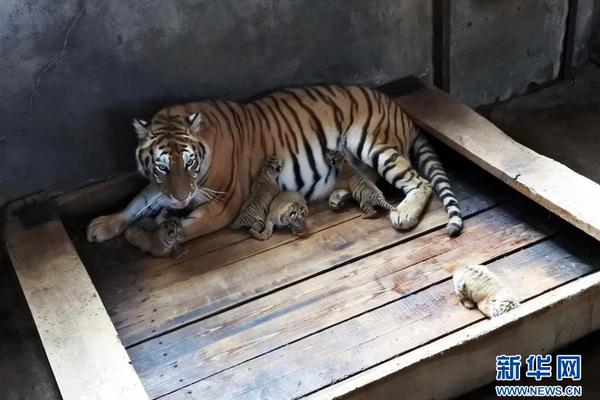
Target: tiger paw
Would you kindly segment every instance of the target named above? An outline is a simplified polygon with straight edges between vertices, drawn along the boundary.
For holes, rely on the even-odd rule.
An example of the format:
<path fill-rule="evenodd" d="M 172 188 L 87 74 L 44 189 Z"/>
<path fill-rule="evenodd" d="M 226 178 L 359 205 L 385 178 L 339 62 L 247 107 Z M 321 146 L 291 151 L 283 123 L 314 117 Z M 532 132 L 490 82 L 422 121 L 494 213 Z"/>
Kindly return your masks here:
<path fill-rule="evenodd" d="M 362 212 L 361 217 L 364 219 L 371 219 L 376 218 L 378 214 L 376 209 L 372 207 L 365 207 Z"/>
<path fill-rule="evenodd" d="M 261 232 L 264 230 L 265 226 L 265 222 L 263 219 L 257 218 L 256 218 L 252 225 L 251 224 L 250 230 L 256 232 Z"/>
<path fill-rule="evenodd" d="M 119 213 L 97 217 L 91 221 L 87 228 L 87 240 L 90 242 L 100 242 L 108 240 L 122 233 L 126 227 L 126 219 Z"/>
<path fill-rule="evenodd" d="M 474 302 L 469 299 L 463 298 L 461 301 L 461 303 L 465 308 L 470 309 L 475 309 L 477 306 Z"/>
<path fill-rule="evenodd" d="M 417 225 L 419 221 L 420 211 L 421 210 L 414 207 L 409 203 L 407 204 L 403 202 L 394 210 L 390 211 L 390 220 L 394 228 L 400 230 L 406 230 L 411 229 Z"/>
<path fill-rule="evenodd" d="M 304 236 L 307 234 L 306 227 L 304 226 L 292 226 L 291 229 L 292 234 L 296 236 Z"/>
<path fill-rule="evenodd" d="M 266 229 L 262 230 L 264 229 L 259 230 L 254 227 L 252 227 L 249 231 L 250 235 L 256 239 L 262 241 L 266 240 L 271 237 L 271 235 Z"/>
<path fill-rule="evenodd" d="M 350 192 L 345 189 L 337 189 L 330 194 L 328 202 L 329 204 L 329 208 L 333 210 L 340 210 L 345 206 L 346 200 L 350 196 Z"/>

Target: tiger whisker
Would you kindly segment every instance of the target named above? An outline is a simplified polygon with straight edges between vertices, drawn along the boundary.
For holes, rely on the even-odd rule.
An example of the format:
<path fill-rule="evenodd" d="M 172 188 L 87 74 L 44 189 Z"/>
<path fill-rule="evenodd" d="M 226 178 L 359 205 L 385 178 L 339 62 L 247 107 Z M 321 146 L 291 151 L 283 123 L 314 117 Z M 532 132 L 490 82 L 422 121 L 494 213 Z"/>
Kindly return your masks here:
<path fill-rule="evenodd" d="M 140 219 L 149 216 L 163 206 L 163 200 L 162 196 L 159 196 L 149 203 L 147 204 L 141 209 L 136 213 L 134 219 Z"/>

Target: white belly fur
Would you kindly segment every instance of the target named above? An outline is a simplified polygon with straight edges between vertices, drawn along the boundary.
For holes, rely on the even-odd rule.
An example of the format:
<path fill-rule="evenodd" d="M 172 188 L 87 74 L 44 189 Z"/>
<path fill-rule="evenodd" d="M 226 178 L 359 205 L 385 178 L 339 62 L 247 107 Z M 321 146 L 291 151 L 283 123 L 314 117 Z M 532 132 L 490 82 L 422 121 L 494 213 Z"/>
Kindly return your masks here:
<path fill-rule="evenodd" d="M 303 188 L 297 188 L 296 179 L 294 174 L 293 163 L 291 160 L 285 162 L 278 179 L 280 189 L 284 188 L 288 191 L 298 191 L 304 195 L 309 191 L 313 183 L 313 172 L 307 163 L 299 161 L 301 173 L 304 184 Z M 316 166 L 321 177 L 315 186 L 311 196 L 308 200 L 313 201 L 325 198 L 332 192 L 335 184 L 335 171 L 330 171 L 331 167 L 322 160 L 316 159 Z M 303 164 L 308 167 L 302 168 Z"/>

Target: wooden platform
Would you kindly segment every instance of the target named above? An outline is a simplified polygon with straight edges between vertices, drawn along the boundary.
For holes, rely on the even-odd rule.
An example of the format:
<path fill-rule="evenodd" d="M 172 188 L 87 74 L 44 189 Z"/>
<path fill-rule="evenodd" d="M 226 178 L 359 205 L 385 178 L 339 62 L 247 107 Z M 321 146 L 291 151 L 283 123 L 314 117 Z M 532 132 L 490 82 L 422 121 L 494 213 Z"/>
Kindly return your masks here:
<path fill-rule="evenodd" d="M 225 230 L 186 243 L 187 253 L 178 259 L 156 259 L 144 255 L 119 238 L 100 244 L 86 243 L 82 215 L 107 211 L 92 207 L 101 192 L 111 208 L 118 200 L 104 196 L 110 183 L 56 198 L 58 213 L 52 212 L 52 203 L 43 200 L 27 205 L 27 212 L 9 212 L 9 252 L 37 324 L 56 377 L 65 400 L 74 399 L 87 388 L 71 379 L 74 369 L 105 384 L 94 398 L 129 399 L 146 397 L 136 389 L 140 381 L 150 399 L 266 399 L 329 398 L 386 399 L 398 393 L 411 393 L 410 398 L 449 398 L 493 380 L 497 353 L 547 352 L 600 327 L 600 249 L 596 241 L 463 159 L 445 161 L 466 220 L 464 232 L 452 240 L 445 235 L 446 214 L 438 199 L 433 199 L 417 229 L 401 233 L 393 230 L 386 217 L 363 221 L 356 207 L 333 213 L 322 204 L 312 204 L 307 237 L 299 238 L 279 232 L 266 242 L 256 241 L 244 233 Z M 594 218 L 570 218 L 568 197 L 558 197 L 534 190 L 537 185 L 549 187 L 557 182 L 537 182 L 541 171 L 528 166 L 519 182 L 510 182 L 496 155 L 475 152 L 488 146 L 452 133 L 472 134 L 483 121 L 435 92 L 430 98 L 421 91 L 404 99 L 407 109 L 421 115 L 412 116 L 478 163 L 492 165 L 492 173 L 559 214 L 594 235 L 598 230 Z M 524 303 L 522 307 L 495 320 L 487 320 L 477 311 L 464 309 L 452 291 L 451 274 L 460 265 L 483 262 L 510 284 Z M 92 349 L 96 359 L 84 358 L 79 367 L 64 361 L 81 359 L 79 352 L 52 352 L 63 323 L 75 326 L 73 337 L 58 337 L 73 348 Z M 112 380 L 135 393 L 125 397 L 109 393 Z M 506 140 L 491 128 L 482 137 Z M 86 374 L 85 361 L 97 367 L 97 374 Z M 132 187 L 126 177 L 114 183 L 122 188 Z M 103 362 L 103 349 L 113 356 L 110 362 Z M 439 113 L 427 115 L 432 100 Z M 64 396 L 63 387 L 74 388 L 72 396 Z M 111 343 L 116 328 L 121 344 Z M 131 376 L 130 359 L 137 375 Z M 57 311 L 47 306 L 59 304 Z"/>
<path fill-rule="evenodd" d="M 301 239 L 280 232 L 267 242 L 255 241 L 243 233 L 225 230 L 185 245 L 188 253 L 178 260 L 145 257 L 119 239 L 99 245 L 85 242 L 82 229 L 73 229 L 72 238 L 150 397 L 214 399 L 287 399 L 309 395 L 388 360 L 476 323 L 487 323 L 477 311 L 468 311 L 457 303 L 449 280 L 454 267 L 469 263 L 491 263 L 491 268 L 511 283 L 522 300 L 528 300 L 596 270 L 600 256 L 590 239 L 550 217 L 550 214 L 489 180 L 489 176 L 469 172 L 467 167 L 452 171 L 454 185 L 467 219 L 464 234 L 453 240 L 445 235 L 446 214 L 437 199 L 432 202 L 418 229 L 407 233 L 394 232 L 385 216 L 376 220 L 362 220 L 354 207 L 336 214 L 317 204 L 309 220 L 310 235 Z"/>

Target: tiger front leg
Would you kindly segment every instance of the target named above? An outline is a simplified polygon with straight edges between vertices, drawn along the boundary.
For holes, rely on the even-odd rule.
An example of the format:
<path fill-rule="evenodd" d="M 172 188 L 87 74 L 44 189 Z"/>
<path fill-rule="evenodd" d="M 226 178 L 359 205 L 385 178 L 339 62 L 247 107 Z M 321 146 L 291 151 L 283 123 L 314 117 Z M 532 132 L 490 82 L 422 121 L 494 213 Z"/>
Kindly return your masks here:
<path fill-rule="evenodd" d="M 192 239 L 212 233 L 229 225 L 235 218 L 240 209 L 241 203 L 240 198 L 230 198 L 226 195 L 222 203 L 212 203 L 203 205 L 192 211 L 189 215 L 182 219 L 183 235 L 183 241 L 188 241 Z"/>
<path fill-rule="evenodd" d="M 412 228 L 417 225 L 422 214 L 430 198 L 432 190 L 430 183 L 416 175 L 416 172 L 413 171 L 414 176 L 409 179 L 402 187 L 406 197 L 394 210 L 390 211 L 390 220 L 394 228 L 403 230 Z"/>
<path fill-rule="evenodd" d="M 293 235 L 298 236 L 302 236 L 306 235 L 306 226 L 304 225 L 290 225 L 290 229 Z"/>
<path fill-rule="evenodd" d="M 148 185 L 145 189 L 138 194 L 122 211 L 112 214 L 98 217 L 92 220 L 87 228 L 87 240 L 91 242 L 101 242 L 112 238 L 124 232 L 131 223 L 144 214 L 146 210 L 154 209 L 160 202 L 162 195 L 158 189 L 152 185 Z"/>
<path fill-rule="evenodd" d="M 259 232 L 264 230 L 266 222 L 266 217 L 262 215 L 258 215 L 254 217 L 254 221 L 250 227 L 250 229 Z"/>
<path fill-rule="evenodd" d="M 375 218 L 378 214 L 372 203 L 368 202 L 361 202 L 360 204 L 360 208 L 362 211 L 362 215 L 360 216 L 364 219 L 368 219 Z"/>
<path fill-rule="evenodd" d="M 344 207 L 347 200 L 352 197 L 351 192 L 346 189 L 338 189 L 333 191 L 329 197 L 329 208 L 335 210 L 339 210 Z"/>
<path fill-rule="evenodd" d="M 257 225 L 252 227 L 249 231 L 250 234 L 255 238 L 262 241 L 269 239 L 272 235 L 273 234 L 274 226 L 273 222 L 269 219 L 268 218 L 264 225 L 264 229 L 261 231 Z"/>

